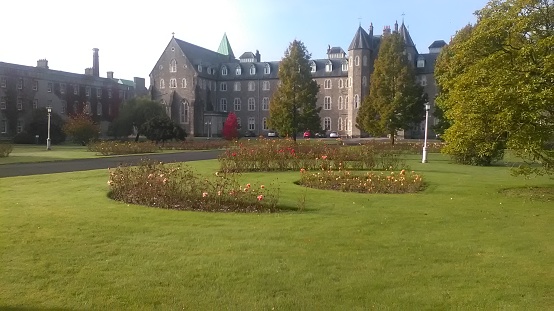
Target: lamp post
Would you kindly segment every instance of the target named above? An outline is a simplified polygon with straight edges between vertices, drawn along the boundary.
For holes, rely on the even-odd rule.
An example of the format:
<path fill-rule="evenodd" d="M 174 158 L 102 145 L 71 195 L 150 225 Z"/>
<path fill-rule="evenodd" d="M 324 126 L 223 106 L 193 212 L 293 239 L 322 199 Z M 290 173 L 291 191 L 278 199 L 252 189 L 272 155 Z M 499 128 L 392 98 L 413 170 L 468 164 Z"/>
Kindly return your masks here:
<path fill-rule="evenodd" d="M 51 123 L 51 115 L 52 109 L 51 107 L 47 107 L 48 116 L 47 137 L 47 150 L 51 150 L 51 139 L 50 135 Z"/>
<path fill-rule="evenodd" d="M 211 120 L 206 122 L 205 123 L 205 124 L 208 128 L 207 135 L 208 133 L 208 139 L 212 138 L 211 137 L 211 124 L 212 124 Z"/>
<path fill-rule="evenodd" d="M 428 126 L 428 118 L 429 114 L 430 106 L 429 102 L 426 102 L 425 105 L 425 122 L 424 141 L 423 150 L 422 163 L 427 163 L 427 146 Z"/>

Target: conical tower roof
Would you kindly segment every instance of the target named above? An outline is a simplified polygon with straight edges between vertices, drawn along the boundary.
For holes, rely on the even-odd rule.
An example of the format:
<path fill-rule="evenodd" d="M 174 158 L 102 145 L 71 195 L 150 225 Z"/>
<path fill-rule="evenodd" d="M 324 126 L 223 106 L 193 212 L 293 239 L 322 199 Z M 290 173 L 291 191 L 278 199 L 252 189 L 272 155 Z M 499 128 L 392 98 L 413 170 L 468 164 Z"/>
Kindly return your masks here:
<path fill-rule="evenodd" d="M 349 50 L 360 49 L 369 49 L 371 48 L 367 32 L 360 26 L 359 27 L 349 47 Z"/>
<path fill-rule="evenodd" d="M 411 47 L 415 47 L 415 45 L 410 35 L 408 30 L 405 25 L 403 21 L 402 24 L 399 30 L 399 32 L 404 40 L 406 46 Z"/>
<path fill-rule="evenodd" d="M 221 54 L 229 56 L 229 59 L 235 59 L 231 46 L 228 39 L 226 35 L 226 33 L 224 33 L 224 35 L 220 43 L 219 47 L 217 51 L 220 55 Z"/>

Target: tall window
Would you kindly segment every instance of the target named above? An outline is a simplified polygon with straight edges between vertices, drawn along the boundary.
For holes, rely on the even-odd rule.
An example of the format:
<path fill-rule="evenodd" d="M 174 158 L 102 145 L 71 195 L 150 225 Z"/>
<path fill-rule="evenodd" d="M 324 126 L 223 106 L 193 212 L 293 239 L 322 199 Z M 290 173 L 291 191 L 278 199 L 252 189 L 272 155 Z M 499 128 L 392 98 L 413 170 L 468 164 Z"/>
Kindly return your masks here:
<path fill-rule="evenodd" d="M 22 98 L 17 98 L 17 110 L 21 111 L 22 109 L 23 111 L 23 102 Z"/>
<path fill-rule="evenodd" d="M 265 111 L 269 110 L 269 97 L 264 97 L 262 100 L 262 110 L 267 110 Z"/>
<path fill-rule="evenodd" d="M 240 98 L 235 98 L 234 101 L 234 111 L 240 111 L 241 109 L 241 102 Z"/>
<path fill-rule="evenodd" d="M 239 117 L 237 117 L 237 125 L 240 130 L 241 127 L 241 118 Z"/>
<path fill-rule="evenodd" d="M 221 82 L 220 85 L 220 91 L 227 91 L 227 83 L 225 82 Z"/>
<path fill-rule="evenodd" d="M 102 105 L 99 101 L 97 104 L 97 115 L 100 116 L 102 115 Z"/>
<path fill-rule="evenodd" d="M 343 70 L 341 71 L 348 71 L 348 61 L 344 60 L 342 63 L 341 69 Z"/>
<path fill-rule="evenodd" d="M 340 116 L 338 119 L 338 124 L 337 122 L 338 128 L 339 131 L 343 131 L 343 120 Z"/>
<path fill-rule="evenodd" d="M 271 72 L 270 64 L 266 63 L 264 67 L 264 74 L 270 74 Z"/>
<path fill-rule="evenodd" d="M 220 111 L 225 112 L 227 112 L 227 102 L 226 98 L 221 98 L 220 101 Z"/>
<path fill-rule="evenodd" d="M 176 72 L 177 70 L 177 63 L 175 59 L 172 59 L 170 62 L 170 72 Z"/>
<path fill-rule="evenodd" d="M 331 81 L 330 79 L 326 79 L 324 82 L 324 88 L 327 89 L 331 89 Z"/>
<path fill-rule="evenodd" d="M 7 108 L 6 101 L 6 97 L 0 97 L 0 108 L 1 110 L 5 110 Z"/>
<path fill-rule="evenodd" d="M 345 118 L 345 131 L 349 131 L 351 128 L 351 121 L 347 118 Z"/>
<path fill-rule="evenodd" d="M 169 87 L 172 88 L 177 88 L 176 78 L 171 78 L 169 81 Z"/>
<path fill-rule="evenodd" d="M 96 90 L 97 98 L 101 98 L 102 96 L 102 90 L 101 88 L 97 88 Z"/>
<path fill-rule="evenodd" d="M 324 104 L 323 109 L 326 110 L 331 110 L 331 97 L 329 96 L 325 96 L 324 99 Z"/>
<path fill-rule="evenodd" d="M 250 81 L 248 84 L 248 90 L 251 91 L 255 91 L 255 83 L 254 81 Z"/>
<path fill-rule="evenodd" d="M 184 100 L 181 105 L 180 108 L 180 123 L 183 124 L 188 124 L 189 122 L 190 107 L 188 101 Z"/>
<path fill-rule="evenodd" d="M 160 79 L 160 89 L 164 89 L 165 87 L 165 83 L 164 79 Z"/>
<path fill-rule="evenodd" d="M 255 118 L 253 117 L 249 117 L 248 120 L 248 130 L 253 130 L 251 131 L 255 130 Z"/>
<path fill-rule="evenodd" d="M 67 102 L 64 100 L 62 100 L 61 103 L 61 112 L 62 114 L 66 114 L 67 112 Z M 37 105 L 38 107 L 38 104 Z"/>
<path fill-rule="evenodd" d="M 359 60 L 360 60 L 358 55 L 357 57 L 356 55 L 355 60 L 355 66 L 359 66 Z"/>
<path fill-rule="evenodd" d="M 251 65 L 250 68 L 250 75 L 254 75 L 256 74 L 256 70 L 255 65 Z"/>
<path fill-rule="evenodd" d="M 367 78 L 366 76 L 362 76 L 362 84 L 365 88 L 367 85 Z"/>
<path fill-rule="evenodd" d="M 73 85 L 73 91 L 74 95 L 78 95 L 79 93 L 79 86 L 77 85 Z"/>
<path fill-rule="evenodd" d="M 0 132 L 3 133 L 7 133 L 8 126 L 7 121 L 8 120 L 4 118 L 1 120 L 0 127 Z"/>
<path fill-rule="evenodd" d="M 313 73 L 315 73 L 317 69 L 316 66 L 316 64 L 313 60 L 310 64 L 312 74 Z"/>
<path fill-rule="evenodd" d="M 349 97 L 347 96 L 345 96 L 344 109 L 348 110 L 349 108 Z"/>
<path fill-rule="evenodd" d="M 339 110 L 343 110 L 344 107 L 342 106 L 344 105 L 343 98 L 342 96 L 339 96 L 338 101 L 338 108 Z"/>
<path fill-rule="evenodd" d="M 23 130 L 23 120 L 17 120 L 17 126 L 16 131 L 17 133 L 21 133 Z"/>
<path fill-rule="evenodd" d="M 265 116 L 262 120 L 263 131 L 264 130 L 268 130 L 267 122 L 267 118 Z"/>
<path fill-rule="evenodd" d="M 6 77 L 0 77 L 0 87 L 2 88 L 6 88 L 7 86 L 7 81 Z"/>
<path fill-rule="evenodd" d="M 421 86 L 426 86 L 427 84 L 427 77 L 423 75 L 424 76 L 421 76 L 420 80 Z"/>
<path fill-rule="evenodd" d="M 266 91 L 270 90 L 270 82 L 268 81 L 263 81 L 262 88 L 262 89 Z"/>
<path fill-rule="evenodd" d="M 241 83 L 239 82 L 235 82 L 234 85 L 234 91 L 241 91 Z"/>
<path fill-rule="evenodd" d="M 85 91 L 85 96 L 89 97 L 91 92 L 91 88 L 88 86 L 86 86 Z"/>
<path fill-rule="evenodd" d="M 325 117 L 323 121 L 323 126 L 324 130 L 329 131 L 327 130 L 331 130 L 331 118 L 329 117 Z"/>
<path fill-rule="evenodd" d="M 360 95 L 356 94 L 354 96 L 354 108 L 357 109 L 359 108 L 359 96 Z"/>
<path fill-rule="evenodd" d="M 65 83 L 61 83 L 60 86 L 60 92 L 61 94 L 65 94 L 66 89 L 66 85 Z"/>
<path fill-rule="evenodd" d="M 33 80 L 33 90 L 36 91 L 38 90 L 38 82 L 37 80 Z"/>
<path fill-rule="evenodd" d="M 23 79 L 21 78 L 19 78 L 17 84 L 17 89 L 22 89 L 23 87 Z"/>
<path fill-rule="evenodd" d="M 181 83 L 181 87 L 183 88 L 187 88 L 187 82 L 186 78 L 182 78 Z"/>
<path fill-rule="evenodd" d="M 252 97 L 248 99 L 248 111 L 255 111 L 255 99 Z"/>
<path fill-rule="evenodd" d="M 343 79 L 339 79 L 338 83 L 338 87 L 341 88 L 343 88 Z"/>
<path fill-rule="evenodd" d="M 226 66 L 223 66 L 221 69 L 221 74 L 222 76 L 226 76 L 228 74 L 228 70 Z"/>
<path fill-rule="evenodd" d="M 241 69 L 240 65 L 237 65 L 235 69 L 235 75 L 241 75 Z"/>
<path fill-rule="evenodd" d="M 327 61 L 325 68 L 326 73 L 327 72 L 331 72 L 333 68 L 332 69 L 332 65 L 331 61 Z"/>
<path fill-rule="evenodd" d="M 366 55 L 364 55 L 363 58 L 363 66 L 367 66 L 368 64 L 368 59 Z"/>

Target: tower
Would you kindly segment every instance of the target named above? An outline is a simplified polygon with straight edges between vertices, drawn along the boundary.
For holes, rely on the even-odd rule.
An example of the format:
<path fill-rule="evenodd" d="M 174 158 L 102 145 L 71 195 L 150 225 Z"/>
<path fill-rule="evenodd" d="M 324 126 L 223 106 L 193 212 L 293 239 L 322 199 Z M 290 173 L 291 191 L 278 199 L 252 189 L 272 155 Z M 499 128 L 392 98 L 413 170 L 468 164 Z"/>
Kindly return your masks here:
<path fill-rule="evenodd" d="M 360 25 L 348 49 L 349 58 L 348 63 L 348 87 L 349 85 L 348 97 L 349 101 L 347 113 L 347 127 L 349 136 L 360 137 L 361 133 L 359 129 L 355 127 L 356 121 L 356 117 L 363 100 L 369 91 L 369 79 L 371 71 L 372 57 L 373 27 L 371 24 L 369 35 Z"/>

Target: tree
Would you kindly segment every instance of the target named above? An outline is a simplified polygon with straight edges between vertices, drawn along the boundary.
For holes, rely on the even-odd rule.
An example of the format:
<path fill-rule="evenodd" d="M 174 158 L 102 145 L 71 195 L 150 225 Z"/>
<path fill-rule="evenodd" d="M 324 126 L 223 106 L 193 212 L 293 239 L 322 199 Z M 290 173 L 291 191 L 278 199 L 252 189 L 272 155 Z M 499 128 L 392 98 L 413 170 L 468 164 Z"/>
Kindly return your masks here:
<path fill-rule="evenodd" d="M 477 24 L 464 28 L 455 36 L 447 50 L 441 53 L 442 63 L 437 63 L 436 76 L 441 92 L 437 100 L 451 124 L 443 136 L 447 144 L 443 151 L 470 164 L 489 164 L 500 158 L 504 147 L 512 149 L 526 161 L 524 172 L 549 173 L 554 172 L 554 153 L 544 147 L 554 136 L 554 94 L 552 86 L 554 82 L 554 11 L 554 5 L 551 0 L 493 0 L 477 13 Z"/>
<path fill-rule="evenodd" d="M 67 135 L 72 137 L 73 141 L 81 144 L 85 145 L 94 139 L 98 138 L 100 131 L 100 126 L 93 121 L 91 117 L 88 114 L 82 113 L 71 116 L 66 123 L 63 128 L 64 131 Z"/>
<path fill-rule="evenodd" d="M 296 136 L 299 131 L 309 130 L 313 132 L 318 132 L 321 128 L 321 121 L 319 115 L 321 107 L 316 107 L 317 97 L 319 87 L 316 82 L 312 79 L 309 61 L 311 56 L 302 42 L 295 39 L 289 46 L 280 64 L 278 76 L 280 80 L 280 84 L 271 99 L 270 112 L 270 116 L 268 123 L 269 127 L 276 130 L 283 135 L 291 137 L 296 141 Z"/>
<path fill-rule="evenodd" d="M 424 114 L 424 104 L 427 99 L 422 87 L 417 83 L 414 68 L 408 61 L 405 51 L 404 40 L 398 32 L 383 37 L 375 64 L 374 71 L 370 78 L 370 90 L 359 110 L 356 121 L 358 128 L 376 136 L 390 134 L 391 144 L 395 143 L 395 135 L 398 130 L 409 128 L 423 120 Z"/>
<path fill-rule="evenodd" d="M 142 133 L 142 125 L 152 118 L 158 116 L 167 116 L 163 107 L 158 102 L 143 98 L 134 98 L 125 102 L 120 109 L 119 115 L 112 123 L 110 129 L 110 134 L 117 137 L 122 136 L 126 136 L 132 134 L 134 129 L 136 129 L 136 134 L 135 141 L 138 141 L 139 137 Z"/>
<path fill-rule="evenodd" d="M 238 124 L 236 115 L 232 112 L 230 112 L 227 117 L 223 127 L 222 133 L 223 137 L 227 140 L 232 140 L 238 138 L 239 134 L 238 129 Z"/>
<path fill-rule="evenodd" d="M 157 143 L 161 141 L 162 143 L 168 140 L 174 139 L 183 140 L 186 138 L 186 132 L 177 124 L 168 117 L 164 115 L 162 116 L 156 116 L 151 118 L 142 125 L 141 131 L 148 139 L 156 142 Z"/>
<path fill-rule="evenodd" d="M 46 143 L 47 138 L 48 134 L 48 113 L 46 108 L 34 109 L 29 119 L 26 123 L 25 130 L 31 137 L 34 142 L 34 136 L 39 135 L 39 143 Z M 66 136 L 63 130 L 64 125 L 64 121 L 58 113 L 51 112 L 50 120 L 51 124 L 50 133 L 51 141 L 54 145 L 65 141 Z"/>

